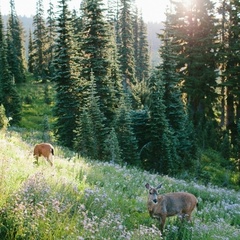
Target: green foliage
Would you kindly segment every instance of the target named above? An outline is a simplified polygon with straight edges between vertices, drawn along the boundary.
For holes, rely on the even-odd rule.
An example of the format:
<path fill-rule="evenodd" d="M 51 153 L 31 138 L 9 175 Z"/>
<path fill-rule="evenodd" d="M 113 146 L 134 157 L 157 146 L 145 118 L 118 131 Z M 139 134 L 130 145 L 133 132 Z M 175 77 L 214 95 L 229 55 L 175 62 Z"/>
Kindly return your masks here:
<path fill-rule="evenodd" d="M 27 78 L 27 83 L 22 84 L 18 85 L 18 90 L 19 94 L 22 98 L 22 118 L 20 124 L 20 126 L 26 129 L 31 130 L 37 130 L 44 133 L 46 126 L 45 120 L 48 119 L 47 122 L 48 127 L 51 132 L 53 131 L 53 125 L 52 127 L 54 121 L 53 114 L 52 110 L 53 106 L 45 101 L 45 92 L 46 86 L 40 82 L 34 81 L 30 75 L 28 80 Z M 47 83 L 48 93 L 49 102 L 53 103 L 53 99 L 55 94 L 54 89 L 54 85 L 51 83 Z"/>
<path fill-rule="evenodd" d="M 213 184 L 224 187 L 232 187 L 236 186 L 238 189 L 237 184 L 237 178 L 236 180 L 234 176 L 235 176 L 234 172 L 231 171 L 232 166 L 232 162 L 228 161 L 222 157 L 219 153 L 211 149 L 209 149 L 201 152 L 200 163 L 200 172 L 198 173 L 200 178 L 206 184 L 210 182 Z"/>

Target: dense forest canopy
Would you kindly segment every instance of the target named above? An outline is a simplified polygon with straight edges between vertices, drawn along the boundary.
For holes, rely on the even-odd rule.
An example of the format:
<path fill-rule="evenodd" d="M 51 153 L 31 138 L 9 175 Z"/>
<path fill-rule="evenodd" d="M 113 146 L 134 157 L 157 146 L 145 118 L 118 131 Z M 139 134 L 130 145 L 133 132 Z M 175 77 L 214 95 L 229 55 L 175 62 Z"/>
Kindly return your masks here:
<path fill-rule="evenodd" d="M 11 11 L 5 28 L 2 16 L 0 16 L 0 91 L 1 115 L 12 119 L 10 125 L 20 125 L 22 114 L 19 87 L 27 82 L 26 78 L 30 73 L 32 82 L 41 80 L 42 84 L 52 83 L 55 93 L 52 110 L 54 121 L 51 130 L 58 142 L 83 156 L 104 161 L 112 161 L 124 164 L 128 164 L 165 174 L 173 174 L 187 173 L 200 177 L 211 178 L 211 172 L 221 168 L 230 172 L 230 177 L 221 179 L 222 184 L 234 183 L 239 184 L 240 179 L 239 175 L 240 167 L 239 157 L 240 127 L 239 119 L 240 115 L 240 74 L 240 5 L 239 0 L 220 0 L 217 5 L 214 0 L 192 0 L 191 2 L 178 0 L 171 1 L 171 8 L 166 11 L 166 18 L 163 31 L 159 30 L 159 58 L 152 63 L 146 24 L 132 0 L 109 0 L 107 9 L 102 0 L 83 0 L 79 10 L 69 11 L 69 0 L 59 0 L 56 9 L 50 2 L 45 19 L 42 0 L 37 0 L 36 13 L 33 17 L 33 28 L 27 34 L 27 50 L 24 46 L 24 31 L 22 23 L 15 10 L 14 1 L 10 0 Z"/>

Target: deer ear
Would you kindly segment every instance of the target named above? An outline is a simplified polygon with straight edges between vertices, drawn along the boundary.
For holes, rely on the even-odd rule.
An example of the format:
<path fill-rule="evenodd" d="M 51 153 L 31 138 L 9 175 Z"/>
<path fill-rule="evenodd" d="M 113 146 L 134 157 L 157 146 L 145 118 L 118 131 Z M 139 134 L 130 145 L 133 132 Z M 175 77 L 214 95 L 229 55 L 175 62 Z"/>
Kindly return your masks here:
<path fill-rule="evenodd" d="M 146 183 L 145 186 L 148 190 L 150 187 L 149 183 Z"/>
<path fill-rule="evenodd" d="M 156 189 L 160 189 L 162 187 L 162 183 L 156 187 Z"/>

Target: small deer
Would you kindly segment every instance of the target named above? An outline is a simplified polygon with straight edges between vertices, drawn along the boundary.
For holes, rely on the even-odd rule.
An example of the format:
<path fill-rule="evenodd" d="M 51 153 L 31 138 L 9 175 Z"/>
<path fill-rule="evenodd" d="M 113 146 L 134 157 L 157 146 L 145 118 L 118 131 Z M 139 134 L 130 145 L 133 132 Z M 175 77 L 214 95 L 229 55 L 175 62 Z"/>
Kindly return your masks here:
<path fill-rule="evenodd" d="M 34 152 L 33 154 L 36 160 L 37 165 L 38 163 L 38 158 L 42 156 L 46 158 L 46 160 L 51 164 L 49 165 L 53 166 L 53 162 L 52 157 L 54 154 L 54 149 L 52 145 L 48 143 L 39 143 L 41 144 L 36 144 L 34 148 Z"/>
<path fill-rule="evenodd" d="M 161 188 L 162 184 L 155 188 L 151 187 L 148 182 L 145 186 L 147 188 L 149 193 L 148 198 L 147 205 L 149 213 L 152 218 L 156 218 L 159 220 L 160 224 L 160 230 L 163 231 L 166 219 L 168 217 L 177 215 L 182 217 L 182 219 L 186 218 L 187 220 L 191 220 L 191 214 L 197 204 L 197 199 L 193 194 L 185 192 L 179 192 L 167 193 L 162 195 L 158 195 L 157 189 Z"/>

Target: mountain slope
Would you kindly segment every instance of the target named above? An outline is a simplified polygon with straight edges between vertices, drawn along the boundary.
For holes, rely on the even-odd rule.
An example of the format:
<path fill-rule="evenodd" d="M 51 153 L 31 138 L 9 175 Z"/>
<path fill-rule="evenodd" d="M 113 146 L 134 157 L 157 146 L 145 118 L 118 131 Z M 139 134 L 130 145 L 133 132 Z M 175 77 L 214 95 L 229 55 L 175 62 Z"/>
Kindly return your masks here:
<path fill-rule="evenodd" d="M 161 176 L 134 168 L 122 167 L 113 163 L 99 162 L 78 158 L 75 154 L 64 149 L 59 146 L 55 146 L 55 165 L 52 169 L 49 164 L 41 160 L 39 166 L 33 164 L 32 148 L 39 138 L 38 132 L 26 132 L 22 130 L 0 133 L 0 197 L 0 239 L 139 239 L 161 239 L 157 221 L 150 218 L 147 211 L 146 204 L 147 193 L 144 186 L 147 181 L 154 186 L 163 181 L 163 192 L 178 191 L 187 191 L 197 195 L 199 202 L 198 210 L 193 213 L 193 224 L 187 223 L 182 225 L 176 218 L 169 218 L 162 239 L 228 239 L 232 240 L 240 238 L 240 193 L 232 190 L 217 188 L 211 186 L 205 187 L 193 182 L 189 183 L 165 176 Z"/>

